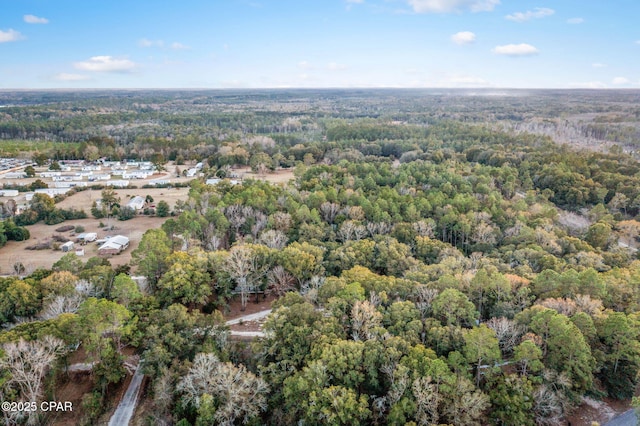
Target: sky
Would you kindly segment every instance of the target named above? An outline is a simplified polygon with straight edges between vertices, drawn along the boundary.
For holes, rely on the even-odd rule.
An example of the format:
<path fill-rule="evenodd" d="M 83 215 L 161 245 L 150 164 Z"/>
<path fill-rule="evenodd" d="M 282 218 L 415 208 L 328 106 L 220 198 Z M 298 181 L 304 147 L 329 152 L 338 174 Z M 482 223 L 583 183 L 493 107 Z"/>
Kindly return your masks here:
<path fill-rule="evenodd" d="M 0 89 L 83 88 L 333 88 L 386 87 L 413 88 L 640 88 L 640 0 L 215 0 L 0 0 Z"/>

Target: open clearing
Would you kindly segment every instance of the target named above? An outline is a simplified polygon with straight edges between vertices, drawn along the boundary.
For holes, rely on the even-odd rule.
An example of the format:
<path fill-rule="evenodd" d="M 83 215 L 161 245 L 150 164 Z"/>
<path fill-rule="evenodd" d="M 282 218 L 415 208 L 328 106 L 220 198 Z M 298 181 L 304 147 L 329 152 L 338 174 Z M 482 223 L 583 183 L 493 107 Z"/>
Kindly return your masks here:
<path fill-rule="evenodd" d="M 120 200 L 121 205 L 125 206 L 128 201 L 133 197 L 138 196 L 146 197 L 147 195 L 151 196 L 154 200 L 153 204 L 157 204 L 161 200 L 166 201 L 172 210 L 177 200 L 187 201 L 189 188 L 149 188 L 127 189 L 114 189 Z M 101 198 L 101 190 L 85 190 L 72 195 L 55 205 L 59 208 L 67 209 L 74 208 L 78 210 L 84 209 L 90 215 L 90 210 L 93 202 Z"/>
<path fill-rule="evenodd" d="M 241 178 L 246 179 L 264 180 L 265 181 L 277 184 L 282 184 L 286 183 L 292 179 L 294 179 L 294 171 L 292 168 L 286 169 L 280 169 L 275 171 L 275 172 L 264 175 L 260 175 L 253 173 L 249 167 L 239 168 L 233 169 L 233 172 L 238 174 Z"/>
<path fill-rule="evenodd" d="M 42 222 L 27 227 L 31 234 L 31 239 L 21 242 L 9 241 L 4 247 L 0 248 L 0 274 L 4 275 L 11 274 L 15 263 L 22 262 L 28 273 L 38 268 L 49 268 L 65 254 L 58 250 L 25 250 L 26 247 L 50 239 L 55 234 L 61 235 L 70 240 L 75 241 L 72 231 L 58 234 L 55 229 L 65 225 L 83 226 L 86 232 L 96 232 L 99 239 L 109 235 L 123 235 L 129 237 L 131 246 L 122 253 L 109 258 L 113 266 L 127 264 L 131 258 L 131 251 L 137 247 L 144 232 L 148 229 L 159 228 L 167 218 L 149 217 L 140 215 L 128 221 L 121 221 L 111 218 L 111 224 L 117 228 L 112 231 L 106 232 L 99 226 L 100 222 L 107 224 L 107 218 L 97 219 L 90 217 L 86 219 L 68 221 L 55 225 L 47 225 Z M 148 195 L 154 199 L 153 204 L 157 204 L 160 200 L 166 201 L 172 210 L 178 200 L 187 201 L 189 188 L 185 188 L 155 188 L 115 189 L 116 194 L 121 200 L 121 205 L 126 205 L 129 199 L 138 195 L 144 197 Z M 90 216 L 91 204 L 101 197 L 101 190 L 85 190 L 72 195 L 57 204 L 57 208 L 83 210 Z M 284 169 L 262 176 L 252 173 L 250 169 L 246 168 L 233 169 L 238 176 L 244 179 L 264 180 L 275 184 L 283 184 L 294 178 L 293 169 Z M 84 260 L 97 255 L 98 244 L 90 243 L 84 246 L 85 251 Z M 30 183 L 32 179 L 20 183 Z M 144 182 L 133 182 L 140 184 Z"/>
<path fill-rule="evenodd" d="M 98 226 L 100 220 L 93 218 L 69 221 L 56 225 L 47 225 L 41 222 L 27 227 L 31 234 L 31 239 L 21 242 L 9 241 L 6 246 L 0 249 L 0 274 L 10 274 L 13 269 L 13 264 L 18 261 L 22 262 L 28 273 L 38 268 L 49 268 L 65 254 L 59 250 L 26 250 L 25 248 L 49 238 L 55 234 L 61 235 L 75 241 L 72 232 L 59 233 L 55 232 L 56 228 L 66 225 L 83 226 L 86 232 L 96 232 L 101 239 L 106 235 L 123 235 L 130 238 L 130 246 L 124 252 L 108 258 L 113 266 L 127 264 L 131 259 L 131 252 L 137 248 L 142 236 L 147 229 L 158 228 L 169 218 L 139 216 L 127 221 L 112 220 L 112 225 L 117 228 L 107 233 Z M 84 246 L 76 245 L 76 247 L 84 247 L 85 251 L 84 260 L 97 255 L 98 244 L 90 243 Z M 101 220 L 106 224 L 106 218 Z"/>

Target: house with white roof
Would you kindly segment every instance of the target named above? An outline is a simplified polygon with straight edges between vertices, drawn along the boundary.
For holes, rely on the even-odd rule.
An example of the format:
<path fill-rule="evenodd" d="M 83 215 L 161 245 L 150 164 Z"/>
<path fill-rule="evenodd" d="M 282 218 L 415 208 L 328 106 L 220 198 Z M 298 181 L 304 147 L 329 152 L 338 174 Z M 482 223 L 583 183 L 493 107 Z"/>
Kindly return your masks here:
<path fill-rule="evenodd" d="M 129 238 L 121 235 L 117 235 L 110 238 L 103 244 L 98 248 L 98 255 L 111 255 L 118 254 L 128 248 L 129 244 Z"/>
<path fill-rule="evenodd" d="M 144 208 L 145 203 L 145 199 L 141 196 L 134 196 L 136 197 L 131 198 L 127 204 L 127 207 L 129 207 L 136 211 L 141 210 Z"/>

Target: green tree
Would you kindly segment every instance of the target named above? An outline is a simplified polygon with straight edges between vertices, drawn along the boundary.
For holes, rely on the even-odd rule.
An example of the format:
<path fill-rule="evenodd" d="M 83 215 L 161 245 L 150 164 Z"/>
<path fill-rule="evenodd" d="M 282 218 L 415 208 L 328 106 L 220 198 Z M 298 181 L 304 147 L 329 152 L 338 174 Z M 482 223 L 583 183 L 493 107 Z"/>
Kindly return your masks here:
<path fill-rule="evenodd" d="M 180 360 L 191 359 L 207 345 L 210 349 L 223 350 L 228 332 L 228 327 L 224 325 L 223 316 L 217 311 L 211 314 L 203 314 L 198 311 L 189 311 L 186 307 L 180 304 L 174 304 L 164 309 L 151 311 L 147 317 L 142 319 L 140 324 L 143 334 L 141 345 L 143 352 L 145 374 L 149 374 L 154 377 L 159 375 L 162 369 L 170 366 L 174 360 Z"/>
<path fill-rule="evenodd" d="M 46 218 L 49 214 L 55 210 L 55 203 L 52 198 L 45 194 L 35 193 L 30 203 L 30 207 L 37 215 L 38 220 L 42 220 Z"/>
<path fill-rule="evenodd" d="M 121 273 L 115 277 L 111 292 L 111 297 L 117 302 L 125 307 L 129 307 L 131 303 L 140 299 L 142 295 L 135 281 L 130 276 Z"/>
<path fill-rule="evenodd" d="M 491 384 L 491 390 L 489 394 L 492 406 L 491 417 L 497 425 L 512 425 L 533 426 L 536 424 L 531 414 L 534 406 L 534 390 L 532 384 L 528 378 L 515 375 L 499 375 Z"/>
<path fill-rule="evenodd" d="M 169 305 L 175 302 L 179 302 L 192 307 L 204 305 L 207 301 L 212 292 L 211 283 L 211 278 L 207 270 L 207 257 L 200 251 L 194 251 L 189 253 L 183 252 L 176 252 L 172 254 L 166 259 L 169 266 L 167 271 L 157 283 L 158 293 L 159 298 L 165 305 Z"/>
<path fill-rule="evenodd" d="M 155 289 L 158 281 L 167 269 L 167 258 L 171 252 L 170 246 L 170 242 L 165 232 L 161 229 L 149 229 L 143 235 L 139 245 L 132 253 L 132 263 L 138 267 L 138 272 L 148 278 L 151 289 Z"/>
<path fill-rule="evenodd" d="M 114 341 L 116 348 L 120 349 L 122 341 L 133 333 L 135 326 L 132 320 L 132 313 L 123 306 L 117 303 L 103 299 L 89 298 L 79 307 L 78 314 L 79 330 L 87 351 L 93 354 L 95 358 L 100 359 L 100 354 L 110 339 Z"/>
<path fill-rule="evenodd" d="M 169 216 L 170 212 L 170 208 L 167 202 L 163 200 L 160 200 L 157 205 L 156 208 L 156 215 L 159 217 L 165 217 Z"/>
<path fill-rule="evenodd" d="M 34 177 L 35 175 L 35 168 L 34 170 L 33 166 L 27 166 L 24 170 L 25 174 L 26 172 L 27 177 Z"/>
<path fill-rule="evenodd" d="M 599 340 L 599 347 L 602 352 L 603 364 L 598 375 L 600 379 L 605 385 L 610 396 L 620 399 L 630 398 L 633 394 L 633 390 L 637 384 L 640 370 L 640 322 L 633 316 L 620 312 L 606 311 L 597 321 L 597 333 Z"/>
<path fill-rule="evenodd" d="M 84 266 L 81 259 L 73 252 L 69 252 L 63 256 L 56 262 L 53 264 L 52 269 L 55 271 L 67 271 L 73 274 L 78 274 L 83 267 Z"/>
<path fill-rule="evenodd" d="M 440 293 L 434 300 L 432 306 L 434 317 L 440 320 L 443 324 L 448 325 L 455 324 L 469 326 L 475 323 L 478 314 L 474 306 L 464 294 L 457 290 L 449 288 Z"/>
<path fill-rule="evenodd" d="M 482 372 L 490 372 L 496 362 L 501 359 L 501 354 L 498 341 L 493 330 L 489 328 L 484 324 L 469 330 L 465 330 L 464 335 L 465 345 L 463 350 L 465 357 L 469 363 L 475 365 L 476 371 L 476 385 L 479 384 Z"/>
<path fill-rule="evenodd" d="M 590 349 L 579 329 L 566 316 L 547 309 L 542 309 L 531 318 L 530 329 L 541 337 L 546 346 L 543 350 L 545 366 L 552 368 L 558 372 L 565 372 L 574 384 L 574 389 L 581 391 L 591 390 L 593 379 L 593 370 L 596 364 Z"/>

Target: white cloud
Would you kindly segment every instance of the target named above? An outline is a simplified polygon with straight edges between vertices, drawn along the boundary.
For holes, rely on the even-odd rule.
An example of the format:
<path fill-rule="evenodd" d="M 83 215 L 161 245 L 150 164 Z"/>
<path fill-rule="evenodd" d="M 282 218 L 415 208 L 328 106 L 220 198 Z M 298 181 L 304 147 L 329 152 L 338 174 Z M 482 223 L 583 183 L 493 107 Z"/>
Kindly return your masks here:
<path fill-rule="evenodd" d="M 131 72 L 136 67 L 135 63 L 127 59 L 119 59 L 108 56 L 94 56 L 88 60 L 74 63 L 75 68 L 80 70 L 96 72 L 109 72 L 116 73 Z"/>
<path fill-rule="evenodd" d="M 24 22 L 31 24 L 45 24 L 49 23 L 49 20 L 45 18 L 36 16 L 35 15 L 27 14 L 29 15 L 24 15 L 23 20 L 24 18 Z"/>
<path fill-rule="evenodd" d="M 492 51 L 496 54 L 510 56 L 529 56 L 538 54 L 539 50 L 535 47 L 529 44 L 523 43 L 521 44 L 511 44 L 496 46 Z"/>
<path fill-rule="evenodd" d="M 553 15 L 556 12 L 552 9 L 548 8 L 537 8 L 532 11 L 518 12 L 505 16 L 506 19 L 517 22 L 523 22 L 528 21 L 532 19 L 537 19 L 542 18 Z"/>
<path fill-rule="evenodd" d="M 189 50 L 192 49 L 188 46 L 178 42 L 173 42 L 170 46 L 171 49 L 178 50 Z"/>
<path fill-rule="evenodd" d="M 584 19 L 580 17 L 575 17 L 577 18 L 571 18 L 567 20 L 567 23 L 572 24 L 581 24 L 585 22 L 585 20 Z"/>
<path fill-rule="evenodd" d="M 145 48 L 152 48 L 152 47 L 164 49 L 183 50 L 190 50 L 190 47 L 179 42 L 174 42 L 168 45 L 162 40 L 152 40 L 144 38 L 138 41 L 138 46 Z"/>
<path fill-rule="evenodd" d="M 340 64 L 335 62 L 331 62 L 327 65 L 327 69 L 331 71 L 337 71 L 346 70 L 347 68 L 347 66 L 343 64 Z"/>
<path fill-rule="evenodd" d="M 364 3 L 364 0 L 346 0 L 347 3 L 354 4 L 360 4 Z"/>
<path fill-rule="evenodd" d="M 622 85 L 629 84 L 630 82 L 627 78 L 623 77 L 616 77 L 612 80 L 612 84 L 617 85 Z"/>
<path fill-rule="evenodd" d="M 607 85 L 601 82 L 597 81 L 592 81 L 588 82 L 579 82 L 569 83 L 569 87 L 572 88 L 579 88 L 596 89 L 600 89 L 607 88 Z"/>
<path fill-rule="evenodd" d="M 476 39 L 476 35 L 472 32 L 466 31 L 462 31 L 464 32 L 459 32 L 451 36 L 451 40 L 455 43 L 461 45 L 474 43 Z"/>
<path fill-rule="evenodd" d="M 414 12 L 419 13 L 441 13 L 460 12 L 465 10 L 469 10 L 473 12 L 492 11 L 496 6 L 500 4 L 500 0 L 408 0 L 408 4 L 413 8 Z"/>
<path fill-rule="evenodd" d="M 80 74 L 64 73 L 60 73 L 56 75 L 55 74 L 54 79 L 60 81 L 77 81 L 88 80 L 89 78 L 88 76 Z"/>
<path fill-rule="evenodd" d="M 16 31 L 12 29 L 8 29 L 10 30 L 4 31 L 0 30 L 0 43 L 16 41 L 21 39 L 23 38 L 20 32 Z"/>
<path fill-rule="evenodd" d="M 300 61 L 298 64 L 298 68 L 305 70 L 308 70 L 313 68 L 311 64 L 307 61 Z"/>
<path fill-rule="evenodd" d="M 640 40 L 636 40 L 635 43 L 636 44 L 640 45 Z"/>
<path fill-rule="evenodd" d="M 594 68 L 603 68 L 607 67 L 607 64 L 599 63 L 593 63 L 592 66 Z"/>
<path fill-rule="evenodd" d="M 138 46 L 147 48 L 152 47 L 160 47 L 160 48 L 164 47 L 164 41 L 160 40 L 150 40 L 145 38 L 138 40 Z"/>

